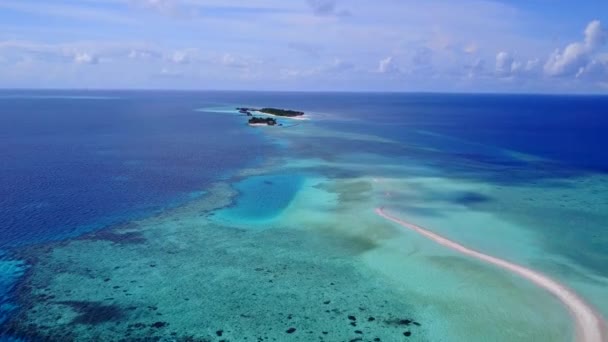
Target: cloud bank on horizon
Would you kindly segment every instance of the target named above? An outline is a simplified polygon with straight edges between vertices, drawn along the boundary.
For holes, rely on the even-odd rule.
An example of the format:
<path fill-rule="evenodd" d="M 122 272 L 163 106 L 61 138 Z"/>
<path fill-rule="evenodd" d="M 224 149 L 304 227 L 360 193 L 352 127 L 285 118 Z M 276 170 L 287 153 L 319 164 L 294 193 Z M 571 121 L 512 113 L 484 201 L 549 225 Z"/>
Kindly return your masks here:
<path fill-rule="evenodd" d="M 361 0 L 260 0 L 256 1 L 230 0 L 1 0 L 0 5 L 0 88 L 118 88 L 197 89 L 432 91 L 536 92 L 608 93 L 608 0 L 589 0 L 556 2 L 543 0 L 462 0 L 457 2 L 442 0 L 380 0 L 372 2 Z"/>

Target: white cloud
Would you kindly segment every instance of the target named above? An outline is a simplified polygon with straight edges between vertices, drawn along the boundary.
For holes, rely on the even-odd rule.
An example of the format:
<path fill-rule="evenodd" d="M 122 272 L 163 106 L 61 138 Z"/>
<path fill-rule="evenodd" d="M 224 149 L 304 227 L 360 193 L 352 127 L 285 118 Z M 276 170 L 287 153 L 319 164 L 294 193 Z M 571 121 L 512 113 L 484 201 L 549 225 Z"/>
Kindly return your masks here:
<path fill-rule="evenodd" d="M 600 55 L 595 58 L 588 63 L 584 68 L 580 69 L 576 76 L 582 79 L 582 78 L 594 81 L 601 82 L 608 83 L 608 55 Z"/>
<path fill-rule="evenodd" d="M 220 62 L 223 66 L 233 68 L 248 68 L 250 65 L 250 63 L 242 58 L 233 55 L 228 53 L 227 53 L 222 56 L 222 57 Z"/>
<path fill-rule="evenodd" d="M 539 58 L 535 58 L 525 61 L 519 60 L 506 51 L 501 51 L 496 56 L 495 75 L 504 80 L 509 80 L 517 77 L 521 79 L 525 79 L 536 78 L 540 76 L 540 71 L 541 63 Z"/>
<path fill-rule="evenodd" d="M 378 72 L 381 73 L 398 73 L 399 71 L 398 67 L 396 65 L 392 56 L 382 59 L 379 63 L 378 68 Z"/>
<path fill-rule="evenodd" d="M 190 63 L 192 58 L 188 52 L 189 51 L 174 51 L 169 57 L 168 59 L 172 62 L 178 64 L 186 64 Z"/>
<path fill-rule="evenodd" d="M 523 70 L 524 65 L 521 61 L 513 60 L 513 62 L 511 64 L 511 72 L 515 74 L 520 72 L 524 70 L 524 68 Z"/>
<path fill-rule="evenodd" d="M 585 45 L 590 49 L 595 49 L 602 46 L 606 42 L 606 38 L 608 34 L 604 31 L 599 20 L 595 20 L 590 22 L 587 27 L 585 31 Z"/>
<path fill-rule="evenodd" d="M 583 33 L 571 32 L 564 44 L 555 45 L 553 35 L 542 37 L 542 32 L 553 32 L 559 24 L 531 15 L 517 4 L 490 0 L 464 0 L 458 3 L 441 0 L 382 0 L 378 2 L 335 0 L 261 0 L 250 3 L 239 0 L 66 0 L 60 1 L 40 0 L 40 6 L 17 0 L 0 0 L 0 11 L 9 10 L 23 16 L 56 16 L 62 19 L 48 29 L 35 22 L 16 25 L 8 23 L 2 27 L 2 38 L 24 40 L 3 44 L 0 40 L 0 56 L 8 67 L 27 59 L 31 69 L 49 67 L 56 71 L 53 81 L 62 85 L 64 73 L 99 73 L 108 85 L 123 82 L 122 74 L 149 75 L 170 75 L 180 70 L 186 76 L 169 85 L 179 87 L 196 72 L 208 80 L 221 81 L 219 87 L 256 87 L 241 82 L 241 77 L 247 73 L 261 85 L 308 89 L 320 83 L 336 89 L 445 90 L 503 90 L 512 85 L 529 84 L 532 90 L 598 90 L 601 76 L 606 84 L 608 63 L 598 55 L 606 49 L 606 34 L 599 21 L 590 21 Z M 95 68 L 73 68 L 70 63 L 99 63 Z M 25 73 L 23 79 L 35 85 L 37 72 Z M 84 19 L 88 26 L 79 31 L 72 29 Z M 139 86 L 147 86 L 146 79 L 141 75 Z M 357 17 L 337 18 L 349 13 L 346 8 Z M 197 16 L 178 20 L 192 11 Z M 567 77 L 553 79 L 546 75 Z M 159 17 L 166 13 L 173 18 Z M 32 39 L 39 43 L 25 44 Z M 300 83 L 305 77 L 310 83 Z"/>
<path fill-rule="evenodd" d="M 550 56 L 544 67 L 545 73 L 550 76 L 570 76 L 572 75 L 579 76 L 584 73 L 586 68 L 594 63 L 594 53 L 606 43 L 606 33 L 603 29 L 600 22 L 596 20 L 589 23 L 584 32 L 584 41 L 571 43 L 562 50 L 556 49 Z"/>
<path fill-rule="evenodd" d="M 588 52 L 586 49 L 584 44 L 580 43 L 573 43 L 569 45 L 562 51 L 558 49 L 553 52 L 544 66 L 545 73 L 550 76 L 562 76 L 576 74 L 588 63 Z"/>
<path fill-rule="evenodd" d="M 76 53 L 73 59 L 75 63 L 80 64 L 97 64 L 99 61 L 98 57 L 88 53 Z"/>
<path fill-rule="evenodd" d="M 469 70 L 466 77 L 470 79 L 474 78 L 483 74 L 484 73 L 485 65 L 485 61 L 482 59 L 476 59 L 473 63 L 465 65 L 465 70 Z"/>
<path fill-rule="evenodd" d="M 508 53 L 504 51 L 502 51 L 497 54 L 496 59 L 496 73 L 500 76 L 510 76 L 512 72 L 519 68 L 520 64 L 515 62 L 514 58 Z"/>
<path fill-rule="evenodd" d="M 468 54 L 475 54 L 478 50 L 479 49 L 477 43 L 475 42 L 471 42 L 467 44 L 466 44 L 464 48 L 463 49 L 464 52 Z"/>
<path fill-rule="evenodd" d="M 146 60 L 155 59 L 160 57 L 160 53 L 156 51 L 151 50 L 147 49 L 131 49 L 128 54 L 127 57 L 130 59 L 142 60 Z"/>
<path fill-rule="evenodd" d="M 539 70 L 541 66 L 541 62 L 540 59 L 536 58 L 535 58 L 528 61 L 527 62 L 525 66 L 524 70 L 528 72 L 535 72 Z"/>

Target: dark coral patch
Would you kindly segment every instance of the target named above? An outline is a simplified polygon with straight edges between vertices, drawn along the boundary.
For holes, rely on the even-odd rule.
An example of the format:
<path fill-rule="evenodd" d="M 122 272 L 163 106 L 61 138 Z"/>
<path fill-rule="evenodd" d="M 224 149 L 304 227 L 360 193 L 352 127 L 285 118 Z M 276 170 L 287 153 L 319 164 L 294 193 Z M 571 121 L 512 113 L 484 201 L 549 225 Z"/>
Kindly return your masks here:
<path fill-rule="evenodd" d="M 124 316 L 124 310 L 120 307 L 116 305 L 105 305 L 100 302 L 84 301 L 62 301 L 56 303 L 69 306 L 80 314 L 73 319 L 71 323 L 76 324 L 87 324 L 94 325 L 106 322 L 121 320 Z"/>
<path fill-rule="evenodd" d="M 156 322 L 152 324 L 151 323 L 151 327 L 156 328 L 162 328 L 168 325 L 168 323 L 167 322 L 163 322 L 159 321 L 157 322 Z"/>
<path fill-rule="evenodd" d="M 146 239 L 141 232 L 128 232 L 120 233 L 115 230 L 101 230 L 96 232 L 91 236 L 89 236 L 89 239 L 94 240 L 102 240 L 109 241 L 116 244 L 128 245 L 131 244 L 142 244 L 146 242 Z"/>
<path fill-rule="evenodd" d="M 390 319 L 392 320 L 387 320 L 386 323 L 390 325 L 400 325 L 409 326 L 410 324 L 419 325 L 421 325 L 420 324 L 411 319 Z"/>

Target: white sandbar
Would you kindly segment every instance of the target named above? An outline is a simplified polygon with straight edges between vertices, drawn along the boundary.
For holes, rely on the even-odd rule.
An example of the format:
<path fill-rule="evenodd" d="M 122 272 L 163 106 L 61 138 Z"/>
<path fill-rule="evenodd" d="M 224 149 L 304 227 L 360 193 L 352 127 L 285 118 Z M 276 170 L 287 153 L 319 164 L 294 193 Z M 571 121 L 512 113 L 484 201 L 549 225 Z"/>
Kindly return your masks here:
<path fill-rule="evenodd" d="M 574 292 L 556 281 L 538 272 L 520 265 L 473 250 L 437 234 L 411 223 L 402 220 L 385 212 L 383 208 L 376 208 L 376 213 L 382 217 L 414 231 L 439 244 L 464 254 L 500 267 L 529 280 L 535 284 L 551 293 L 567 307 L 574 320 L 576 332 L 576 341 L 585 342 L 604 342 L 608 341 L 608 336 L 604 320 L 596 311 Z"/>

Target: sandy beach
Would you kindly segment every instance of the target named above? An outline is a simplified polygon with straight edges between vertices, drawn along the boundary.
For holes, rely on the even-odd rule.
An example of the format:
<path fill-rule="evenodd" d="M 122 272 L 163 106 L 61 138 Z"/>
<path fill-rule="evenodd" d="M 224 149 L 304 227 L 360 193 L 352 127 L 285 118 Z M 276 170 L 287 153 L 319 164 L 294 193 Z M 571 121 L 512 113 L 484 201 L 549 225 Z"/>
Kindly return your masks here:
<path fill-rule="evenodd" d="M 377 208 L 376 212 L 379 216 L 396 223 L 404 227 L 414 231 L 439 244 L 469 256 L 503 268 L 531 281 L 538 286 L 548 291 L 563 303 L 568 309 L 574 321 L 576 332 L 576 341 L 585 342 L 602 342 L 608 341 L 608 336 L 604 319 L 588 304 L 570 289 L 550 278 L 540 273 L 517 264 L 470 249 L 457 243 L 409 222 L 404 221 L 392 215 L 385 212 L 384 208 Z"/>

